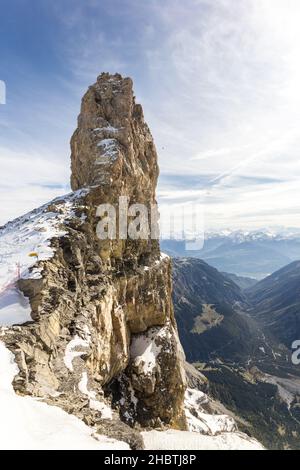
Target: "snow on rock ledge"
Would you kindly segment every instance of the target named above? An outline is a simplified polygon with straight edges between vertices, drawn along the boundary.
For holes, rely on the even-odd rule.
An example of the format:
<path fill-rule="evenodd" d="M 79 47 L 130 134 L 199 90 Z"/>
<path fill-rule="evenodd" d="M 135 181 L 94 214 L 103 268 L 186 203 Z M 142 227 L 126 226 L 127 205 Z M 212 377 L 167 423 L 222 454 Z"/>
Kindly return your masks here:
<path fill-rule="evenodd" d="M 0 449 L 4 450 L 59 449 L 128 450 L 129 446 L 123 442 L 94 433 L 94 431 L 73 415 L 68 414 L 58 407 L 48 405 L 31 397 L 21 397 L 15 394 L 11 383 L 14 377 L 18 372 L 18 368 L 14 361 L 14 355 L 0 342 Z"/>
<path fill-rule="evenodd" d="M 236 423 L 232 417 L 226 415 L 210 414 L 205 411 L 202 405 L 209 403 L 209 399 L 206 394 L 198 390 L 192 389 L 187 389 L 185 395 L 185 412 L 188 424 L 189 431 L 210 435 L 216 435 L 225 432 L 232 432 L 237 431 Z"/>
<path fill-rule="evenodd" d="M 181 385 L 175 377 L 181 377 L 182 383 L 185 383 L 185 377 L 183 368 L 184 356 L 180 348 L 177 331 L 170 320 L 164 326 L 151 327 L 145 332 L 132 335 L 130 350 L 130 360 L 127 374 L 123 374 L 119 380 L 119 386 L 122 396 L 121 400 L 123 417 L 125 421 L 131 424 L 137 420 L 142 423 L 147 422 L 147 415 L 145 412 L 146 407 L 151 410 L 152 416 L 152 426 L 160 427 L 163 421 L 162 417 L 167 416 L 165 423 L 173 426 L 172 417 L 174 413 L 174 406 L 170 398 L 170 394 L 176 396 Z M 182 429 L 186 429 L 186 421 L 183 408 L 179 424 Z"/>
<path fill-rule="evenodd" d="M 161 327 L 163 328 L 155 327 L 151 328 L 145 333 L 137 335 L 133 337 L 130 350 L 130 353 L 133 364 L 137 374 L 151 375 L 156 370 L 154 370 L 157 364 L 157 356 L 161 353 L 164 342 L 164 338 L 167 342 L 170 340 L 171 336 L 168 326 Z"/>

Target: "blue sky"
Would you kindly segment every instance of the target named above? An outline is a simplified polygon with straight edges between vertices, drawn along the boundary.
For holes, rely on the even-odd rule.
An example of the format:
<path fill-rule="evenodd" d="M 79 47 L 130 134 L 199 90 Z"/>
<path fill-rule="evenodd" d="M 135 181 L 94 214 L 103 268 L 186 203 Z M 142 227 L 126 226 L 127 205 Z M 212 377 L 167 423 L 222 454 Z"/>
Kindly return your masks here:
<path fill-rule="evenodd" d="M 159 197 L 161 204 L 189 204 L 196 201 L 204 205 L 207 228 L 239 228 L 281 225 L 300 226 L 299 208 L 300 150 L 300 2 L 296 0 L 191 0 L 61 0 L 57 2 L 45 0 L 1 0 L 0 53 L 0 79 L 6 83 L 7 103 L 0 106 L 0 188 L 1 204 L 0 224 L 68 190 L 69 172 L 69 139 L 74 130 L 83 93 L 101 71 L 118 72 L 133 77 L 137 99 L 142 105 L 156 142 L 161 170 Z"/>

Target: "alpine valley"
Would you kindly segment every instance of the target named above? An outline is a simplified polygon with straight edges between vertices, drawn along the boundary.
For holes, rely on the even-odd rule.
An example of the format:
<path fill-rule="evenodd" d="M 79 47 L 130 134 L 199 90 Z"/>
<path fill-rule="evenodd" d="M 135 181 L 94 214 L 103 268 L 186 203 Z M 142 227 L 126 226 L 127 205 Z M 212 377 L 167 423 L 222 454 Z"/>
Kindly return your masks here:
<path fill-rule="evenodd" d="M 299 449 L 300 415 L 300 369 L 292 361 L 292 341 L 299 339 L 299 311 L 300 293 L 299 289 L 300 263 L 295 262 L 252 286 L 243 290 L 233 280 L 239 277 L 221 273 L 200 259 L 194 258 L 174 258 L 173 263 L 173 280 L 174 284 L 173 297 L 180 339 L 185 351 L 187 359 L 206 377 L 207 382 L 200 387 L 225 405 L 233 413 L 241 430 L 254 436 L 269 449 Z"/>

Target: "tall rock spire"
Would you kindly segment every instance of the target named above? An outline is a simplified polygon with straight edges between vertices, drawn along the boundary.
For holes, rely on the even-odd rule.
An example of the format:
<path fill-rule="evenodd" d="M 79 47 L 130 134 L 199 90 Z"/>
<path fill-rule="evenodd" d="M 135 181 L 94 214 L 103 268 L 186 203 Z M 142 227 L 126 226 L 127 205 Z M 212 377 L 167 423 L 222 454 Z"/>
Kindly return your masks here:
<path fill-rule="evenodd" d="M 155 202 L 155 193 L 158 175 L 157 155 L 151 134 L 144 118 L 141 106 L 135 103 L 131 79 L 117 75 L 102 74 L 83 97 L 77 128 L 71 140 L 72 188 L 75 192 L 35 211 L 31 219 L 38 229 L 42 226 L 52 234 L 46 241 L 53 251 L 51 256 L 41 257 L 18 282 L 19 287 L 30 302 L 33 323 L 11 328 L 5 331 L 4 342 L 12 352 L 17 351 L 16 358 L 19 369 L 14 384 L 20 393 L 40 396 L 95 425 L 107 416 L 105 405 L 95 405 L 95 399 L 103 404 L 103 392 L 112 408 L 113 421 L 119 416 L 126 425 L 159 426 L 163 424 L 185 429 L 186 423 L 183 406 L 185 389 L 184 358 L 178 337 L 171 296 L 171 265 L 169 257 L 161 255 L 158 240 L 149 236 L 145 239 L 121 238 L 117 235 L 114 239 L 99 239 L 97 228 L 99 221 L 98 207 L 105 202 L 118 208 L 120 196 L 127 197 L 128 204 L 141 203 L 149 209 Z M 19 221 L 17 226 L 11 225 L 7 230 L 15 230 L 23 224 Z M 32 275 L 37 269 L 41 276 Z M 86 400 L 86 396 L 95 398 Z"/>

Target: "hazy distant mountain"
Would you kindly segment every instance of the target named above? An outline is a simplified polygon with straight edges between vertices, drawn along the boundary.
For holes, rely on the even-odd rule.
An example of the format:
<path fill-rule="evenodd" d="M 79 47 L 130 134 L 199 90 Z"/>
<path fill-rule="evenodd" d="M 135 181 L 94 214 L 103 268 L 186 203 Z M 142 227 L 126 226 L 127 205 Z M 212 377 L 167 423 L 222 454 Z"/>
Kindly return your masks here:
<path fill-rule="evenodd" d="M 293 341 L 300 338 L 300 261 L 295 261 L 264 279 L 246 291 L 247 295 L 253 306 L 251 310 L 252 315 L 265 327 L 290 348 Z"/>
<path fill-rule="evenodd" d="M 184 241 L 170 240 L 163 240 L 161 244 L 162 249 L 171 256 L 178 256 L 201 258 L 219 270 L 235 274 L 239 276 L 254 278 L 260 280 L 291 262 L 300 258 L 300 232 L 296 230 L 274 233 L 268 230 L 251 232 L 233 231 L 235 232 L 225 231 L 218 233 L 206 233 L 203 250 L 186 251 Z"/>
<path fill-rule="evenodd" d="M 253 287 L 257 282 L 257 280 L 253 278 L 247 277 L 239 276 L 233 273 L 229 273 L 223 272 L 221 273 L 226 277 L 231 280 L 238 286 L 243 290 Z"/>

